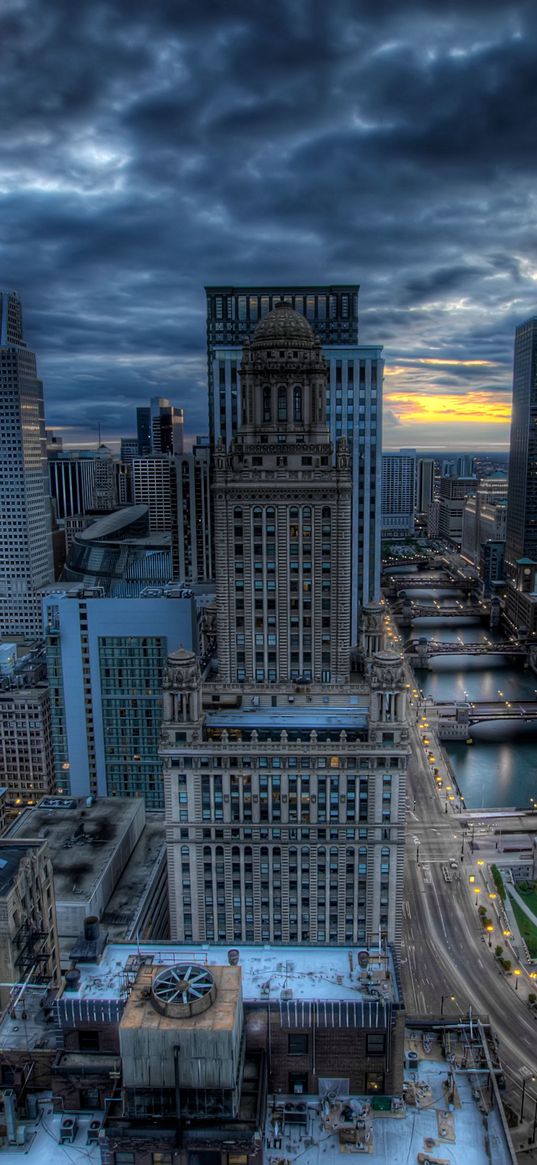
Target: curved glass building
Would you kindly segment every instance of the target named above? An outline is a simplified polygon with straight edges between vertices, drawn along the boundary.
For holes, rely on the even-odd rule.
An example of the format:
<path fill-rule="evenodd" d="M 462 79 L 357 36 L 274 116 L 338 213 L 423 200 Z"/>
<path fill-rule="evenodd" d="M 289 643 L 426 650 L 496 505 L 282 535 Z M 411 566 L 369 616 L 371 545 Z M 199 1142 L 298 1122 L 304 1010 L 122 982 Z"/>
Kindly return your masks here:
<path fill-rule="evenodd" d="M 171 535 L 163 532 L 149 533 L 149 511 L 147 505 L 136 505 L 123 508 L 98 519 L 74 537 L 62 577 L 63 581 L 78 582 L 90 587 L 101 587 L 105 596 L 137 597 L 146 586 L 168 584 L 173 578 L 171 543 Z"/>

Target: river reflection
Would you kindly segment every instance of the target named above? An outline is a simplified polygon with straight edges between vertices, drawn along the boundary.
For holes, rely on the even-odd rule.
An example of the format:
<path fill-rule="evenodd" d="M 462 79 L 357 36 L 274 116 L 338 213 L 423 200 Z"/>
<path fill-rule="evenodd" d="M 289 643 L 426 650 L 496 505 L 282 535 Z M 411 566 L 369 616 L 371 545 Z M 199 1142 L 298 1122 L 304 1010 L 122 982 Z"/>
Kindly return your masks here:
<path fill-rule="evenodd" d="M 460 742 L 444 742 L 443 746 L 452 764 L 467 805 L 472 808 L 513 807 L 525 808 L 530 805 L 530 797 L 537 798 L 537 724 L 524 724 L 522 720 L 511 724 L 488 724 L 472 728 L 471 745 Z M 424 694 L 438 700 L 467 699 L 478 701 L 504 699 L 524 707 L 524 700 L 537 700 L 537 674 L 508 657 L 479 657 L 462 655 L 435 659 L 431 671 L 416 670 L 417 683 Z M 468 625 L 439 617 L 433 624 L 417 619 L 410 630 L 405 629 L 403 639 L 425 636 L 429 641 L 456 642 L 497 642 L 504 638 L 503 632 L 492 632 L 484 623 Z M 443 593 L 421 591 L 420 596 L 426 602 L 425 595 L 433 594 L 438 599 Z M 453 605 L 453 595 L 447 601 Z"/>

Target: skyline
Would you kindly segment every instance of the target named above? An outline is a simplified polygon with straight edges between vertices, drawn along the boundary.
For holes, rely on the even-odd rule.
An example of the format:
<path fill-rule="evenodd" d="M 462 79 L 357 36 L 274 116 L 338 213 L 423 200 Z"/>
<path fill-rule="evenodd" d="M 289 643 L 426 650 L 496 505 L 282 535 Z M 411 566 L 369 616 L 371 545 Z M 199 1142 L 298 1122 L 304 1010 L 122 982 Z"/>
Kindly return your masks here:
<path fill-rule="evenodd" d="M 48 422 L 71 445 L 96 443 L 99 421 L 105 443 L 134 433 L 136 406 L 159 394 L 185 409 L 188 436 L 207 431 L 204 283 L 355 282 L 360 283 L 360 343 L 385 345 L 384 448 L 508 449 L 514 327 L 537 312 L 533 139 L 537 114 L 534 79 L 537 22 L 529 2 L 492 12 L 482 0 L 449 3 L 439 14 L 431 3 L 361 3 L 359 12 L 345 0 L 320 13 L 298 3 L 211 5 L 182 4 L 180 18 L 164 0 L 148 8 L 135 0 L 125 21 L 108 1 L 75 11 L 59 0 L 40 22 L 33 0 L 11 0 L 5 23 L 5 131 L 0 183 L 4 244 L 1 283 L 21 294 L 28 345 L 36 354 L 45 389 Z"/>

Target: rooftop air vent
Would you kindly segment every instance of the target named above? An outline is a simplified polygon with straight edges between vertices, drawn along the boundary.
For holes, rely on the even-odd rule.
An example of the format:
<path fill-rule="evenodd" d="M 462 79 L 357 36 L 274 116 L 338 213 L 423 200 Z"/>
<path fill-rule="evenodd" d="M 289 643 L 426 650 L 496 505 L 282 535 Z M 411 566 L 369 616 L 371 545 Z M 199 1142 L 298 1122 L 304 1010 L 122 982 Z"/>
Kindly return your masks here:
<path fill-rule="evenodd" d="M 180 1019 L 202 1013 L 212 1005 L 216 996 L 216 988 L 213 975 L 206 967 L 190 964 L 182 964 L 160 970 L 155 976 L 152 987 L 152 1001 L 156 1010 L 167 1016 Z"/>

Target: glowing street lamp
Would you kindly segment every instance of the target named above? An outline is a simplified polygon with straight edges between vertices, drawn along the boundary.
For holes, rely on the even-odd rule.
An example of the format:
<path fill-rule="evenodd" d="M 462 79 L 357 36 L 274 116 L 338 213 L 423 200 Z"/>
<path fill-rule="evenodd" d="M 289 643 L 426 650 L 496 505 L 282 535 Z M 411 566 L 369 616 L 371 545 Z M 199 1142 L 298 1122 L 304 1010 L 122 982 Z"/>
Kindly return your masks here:
<path fill-rule="evenodd" d="M 515 968 L 513 974 L 514 972 L 515 980 L 515 990 L 519 991 L 518 990 L 518 988 L 519 978 L 521 974 L 521 970 L 519 968 Z"/>
<path fill-rule="evenodd" d="M 477 908 L 478 904 L 478 901 L 479 895 L 481 892 L 480 887 L 476 886 L 473 886 L 473 889 L 476 896 L 475 900 L 476 906 Z"/>

